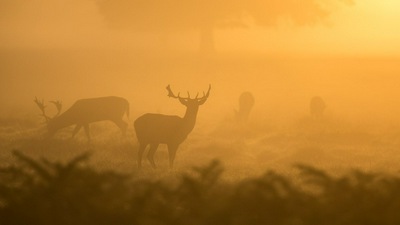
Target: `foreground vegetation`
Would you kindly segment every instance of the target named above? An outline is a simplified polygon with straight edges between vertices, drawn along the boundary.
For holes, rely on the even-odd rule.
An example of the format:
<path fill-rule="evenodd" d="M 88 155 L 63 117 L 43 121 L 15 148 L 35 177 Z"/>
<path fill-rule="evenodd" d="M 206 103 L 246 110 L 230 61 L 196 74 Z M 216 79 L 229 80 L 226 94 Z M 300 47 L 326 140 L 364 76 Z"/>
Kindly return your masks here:
<path fill-rule="evenodd" d="M 270 171 L 261 176 L 228 182 L 222 178 L 223 168 L 218 161 L 211 162 L 207 167 L 195 168 L 189 172 L 177 175 L 172 172 L 170 177 L 150 177 L 138 172 L 130 175 L 104 170 L 96 170 L 88 163 L 89 155 L 83 154 L 66 163 L 52 162 L 45 159 L 35 160 L 15 150 L 13 154 L 17 160 L 15 164 L 2 168 L 0 175 L 0 224 L 41 224 L 86 224 L 219 224 L 341 224 L 400 224 L 400 217 L 398 213 L 400 206 L 400 177 L 393 175 L 368 173 L 356 171 L 339 176 L 330 175 L 321 170 L 302 165 L 297 166 L 298 176 L 290 177 Z"/>

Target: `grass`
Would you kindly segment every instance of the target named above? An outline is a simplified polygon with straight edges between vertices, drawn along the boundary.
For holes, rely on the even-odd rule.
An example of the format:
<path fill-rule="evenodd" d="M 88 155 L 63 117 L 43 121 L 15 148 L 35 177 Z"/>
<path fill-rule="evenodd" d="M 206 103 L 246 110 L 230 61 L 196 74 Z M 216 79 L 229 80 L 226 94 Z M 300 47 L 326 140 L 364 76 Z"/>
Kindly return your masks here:
<path fill-rule="evenodd" d="M 51 162 L 43 158 L 35 160 L 15 150 L 12 155 L 18 160 L 16 164 L 3 168 L 0 172 L 1 183 L 0 188 L 0 224 L 90 224 L 226 224 L 353 224 L 398 224 L 400 220 L 398 209 L 400 205 L 400 177 L 386 174 L 362 172 L 358 170 L 339 176 L 335 176 L 313 167 L 301 165 L 297 165 L 298 178 L 294 179 L 271 170 L 257 176 L 235 181 L 224 181 L 221 177 L 224 170 L 219 161 L 213 161 L 205 166 L 192 168 L 190 172 L 183 173 L 167 179 L 144 177 L 105 170 L 101 171 L 95 170 L 87 162 L 90 156 L 85 153 L 74 158 L 65 163 Z"/>
<path fill-rule="evenodd" d="M 46 129 L 38 125 L 32 126 L 27 123 L 9 123 L 3 126 L 0 136 L 0 224 L 169 224 L 375 224 L 399 224 L 400 218 L 397 212 L 400 205 L 400 188 L 398 143 L 396 137 L 398 129 L 384 130 L 364 129 L 328 118 L 325 122 L 315 123 L 305 120 L 289 127 L 264 129 L 262 124 L 251 124 L 238 127 L 221 123 L 209 132 L 206 127 L 197 128 L 179 148 L 174 170 L 168 170 L 168 154 L 165 146 L 161 146 L 154 158 L 159 168 L 154 170 L 146 163 L 140 172 L 136 167 L 137 144 L 131 126 L 126 138 L 122 138 L 118 129 L 113 124 L 105 122 L 91 125 L 92 143 L 88 144 L 83 131 L 74 139 L 70 140 L 71 128 L 63 129 L 52 139 L 42 139 Z"/>
<path fill-rule="evenodd" d="M 217 158 L 224 164 L 226 177 L 243 178 L 254 175 L 258 175 L 267 169 L 272 169 L 287 173 L 293 170 L 293 165 L 299 163 L 311 165 L 325 170 L 342 172 L 355 168 L 367 171 L 382 171 L 394 173 L 399 171 L 398 161 L 400 157 L 398 150 L 400 144 L 397 140 L 398 130 L 393 125 L 390 129 L 362 126 L 333 118 L 316 123 L 305 118 L 290 125 L 282 127 L 274 126 L 260 121 L 238 126 L 229 121 L 223 121 L 211 127 L 199 124 L 179 148 L 175 164 L 175 171 L 185 171 L 194 166 L 198 166 Z M 45 157 L 50 160 L 61 161 L 67 161 L 84 152 L 89 151 L 93 153 L 91 160 L 93 166 L 99 169 L 110 169 L 123 172 L 131 172 L 136 168 L 137 142 L 131 122 L 126 138 L 121 137 L 119 129 L 110 122 L 95 123 L 91 125 L 92 144 L 88 144 L 83 130 L 74 139 L 70 139 L 73 127 L 66 128 L 58 132 L 54 139 L 44 139 L 45 127 L 37 122 L 31 121 L 33 117 L 26 118 L 22 117 L 20 122 L 16 119 L 3 124 L 0 135 L 0 165 L 6 165 L 13 161 L 11 151 L 15 149 L 34 158 Z M 159 169 L 152 170 L 145 159 L 143 168 L 150 173 L 161 173 L 168 168 L 168 155 L 166 147 L 161 144 L 154 158 Z"/>

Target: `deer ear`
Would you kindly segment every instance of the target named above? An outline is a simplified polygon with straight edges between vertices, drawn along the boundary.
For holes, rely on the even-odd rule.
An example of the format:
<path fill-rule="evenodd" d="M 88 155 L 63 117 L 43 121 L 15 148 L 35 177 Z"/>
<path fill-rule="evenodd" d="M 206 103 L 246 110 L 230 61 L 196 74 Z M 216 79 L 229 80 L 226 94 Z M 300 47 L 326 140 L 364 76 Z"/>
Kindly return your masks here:
<path fill-rule="evenodd" d="M 179 98 L 180 103 L 186 106 L 187 104 L 187 100 L 185 99 Z"/>
<path fill-rule="evenodd" d="M 198 105 L 202 105 L 203 104 L 207 101 L 207 98 L 203 98 L 198 101 Z"/>

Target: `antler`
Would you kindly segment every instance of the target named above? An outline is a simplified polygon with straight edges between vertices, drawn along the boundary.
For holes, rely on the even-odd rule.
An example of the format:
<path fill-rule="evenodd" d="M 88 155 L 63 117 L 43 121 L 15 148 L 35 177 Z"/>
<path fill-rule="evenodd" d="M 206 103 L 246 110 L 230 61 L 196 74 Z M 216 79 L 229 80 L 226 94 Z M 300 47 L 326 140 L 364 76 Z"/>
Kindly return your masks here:
<path fill-rule="evenodd" d="M 58 116 L 61 112 L 62 108 L 62 102 L 57 100 L 58 101 L 49 101 L 52 103 L 56 106 L 57 110 L 57 113 L 53 118 Z"/>
<path fill-rule="evenodd" d="M 62 106 L 62 102 L 60 101 L 49 101 L 52 103 L 56 106 L 57 110 L 57 114 L 54 116 L 52 118 L 46 115 L 45 108 L 48 107 L 44 104 L 44 100 L 39 100 L 36 96 L 34 101 L 41 111 L 42 113 L 42 115 L 45 119 L 47 123 L 50 119 L 57 117 L 61 112 Z"/>
<path fill-rule="evenodd" d="M 201 98 L 208 98 L 210 93 L 211 88 L 211 84 L 209 84 L 209 88 L 207 92 L 207 93 L 206 95 L 203 91 L 203 97 Z"/>
<path fill-rule="evenodd" d="M 44 100 L 42 100 L 40 101 L 36 96 L 34 101 L 41 111 L 42 112 L 42 116 L 45 118 L 46 122 L 48 122 L 50 118 L 50 117 L 47 116 L 45 112 L 46 105 L 44 104 Z"/>
<path fill-rule="evenodd" d="M 210 92 L 211 88 L 211 84 L 209 84 L 209 88 L 206 94 L 203 90 L 203 96 L 201 98 L 197 98 L 197 97 L 196 95 L 196 100 L 198 100 L 198 103 L 201 104 L 206 103 L 204 102 L 208 99 Z"/>
<path fill-rule="evenodd" d="M 177 97 L 172 91 L 169 84 L 166 88 L 168 92 L 168 96 L 170 97 L 177 98 L 181 100 L 196 100 L 201 101 L 208 98 L 210 91 L 211 87 L 211 83 L 208 90 L 207 93 L 207 95 L 203 90 L 203 96 L 200 98 L 198 98 L 199 93 L 197 93 L 196 97 L 193 99 L 190 98 L 190 94 L 191 93 L 187 92 L 189 97 L 185 98 L 180 97 L 180 93 L 179 92 Z"/>
<path fill-rule="evenodd" d="M 179 98 L 180 98 L 179 94 L 179 92 L 177 97 L 172 91 L 170 87 L 170 86 L 169 84 L 166 88 L 168 92 L 168 97 Z"/>

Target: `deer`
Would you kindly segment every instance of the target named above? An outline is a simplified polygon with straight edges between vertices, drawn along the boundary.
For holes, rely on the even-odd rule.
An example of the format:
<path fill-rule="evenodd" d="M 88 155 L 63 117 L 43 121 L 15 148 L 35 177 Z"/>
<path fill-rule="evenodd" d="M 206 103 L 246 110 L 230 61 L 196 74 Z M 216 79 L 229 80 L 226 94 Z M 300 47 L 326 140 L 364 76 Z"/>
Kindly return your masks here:
<path fill-rule="evenodd" d="M 125 99 L 120 97 L 111 96 L 107 97 L 91 98 L 77 100 L 72 106 L 63 113 L 61 113 L 62 107 L 62 103 L 59 101 L 50 101 L 50 103 L 54 104 L 57 110 L 56 116 L 50 117 L 47 115 L 45 110 L 46 106 L 43 100 L 39 100 L 36 96 L 34 101 L 41 111 L 47 125 L 48 131 L 47 137 L 53 137 L 58 130 L 72 125 L 76 125 L 73 131 L 71 139 L 73 139 L 80 129 L 83 127 L 85 131 L 89 143 L 91 140 L 89 129 L 89 124 L 93 122 L 104 121 L 108 120 L 114 122 L 121 130 L 124 137 L 128 126 L 128 124 L 122 120 L 125 113 L 129 118 L 129 102 Z"/>
<path fill-rule="evenodd" d="M 157 149 L 160 144 L 166 144 L 168 148 L 169 158 L 169 166 L 172 170 L 177 150 L 181 143 L 184 141 L 194 128 L 199 107 L 199 106 L 204 104 L 207 100 L 209 96 L 211 88 L 210 84 L 207 93 L 203 92 L 203 96 L 199 98 L 197 93 L 196 98 L 191 98 L 188 91 L 188 97 L 180 97 L 180 93 L 176 96 L 172 91 L 169 84 L 166 88 L 168 92 L 168 97 L 176 99 L 186 107 L 185 116 L 181 117 L 174 115 L 165 115 L 161 114 L 147 113 L 141 116 L 134 121 L 134 126 L 139 145 L 138 156 L 137 162 L 139 170 L 142 166 L 142 156 L 147 146 L 150 145 L 150 147 L 147 158 L 153 168 L 155 169 L 156 165 L 154 161 L 154 155 Z"/>
<path fill-rule="evenodd" d="M 244 123 L 247 122 L 251 111 L 254 105 L 255 101 L 254 97 L 252 93 L 247 91 L 242 93 L 239 98 L 239 109 L 237 110 L 235 110 L 235 117 L 236 121 L 240 123 Z"/>

